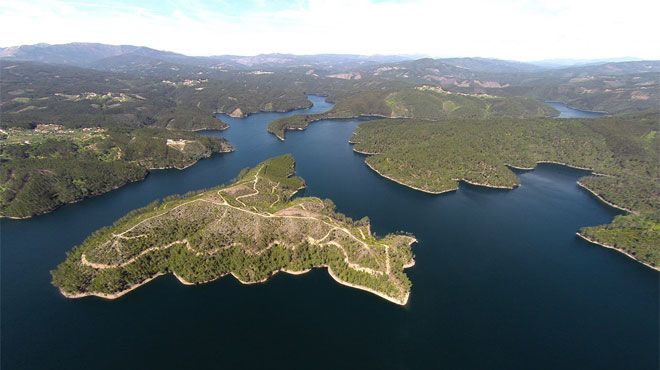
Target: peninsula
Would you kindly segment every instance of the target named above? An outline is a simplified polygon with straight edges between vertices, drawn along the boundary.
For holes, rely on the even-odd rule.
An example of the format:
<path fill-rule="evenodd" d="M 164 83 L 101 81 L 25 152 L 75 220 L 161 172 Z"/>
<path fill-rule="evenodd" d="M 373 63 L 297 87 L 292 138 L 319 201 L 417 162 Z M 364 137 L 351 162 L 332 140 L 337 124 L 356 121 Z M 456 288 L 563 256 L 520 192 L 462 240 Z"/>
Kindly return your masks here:
<path fill-rule="evenodd" d="M 183 169 L 216 153 L 231 152 L 233 148 L 226 139 L 200 136 L 193 133 L 159 128 L 111 128 L 97 127 L 71 128 L 56 124 L 40 124 L 32 129 L 13 127 L 0 131 L 0 217 L 23 219 L 51 211 L 62 205 L 105 193 L 129 183 L 143 179 L 151 170 L 172 168 Z"/>
<path fill-rule="evenodd" d="M 525 97 L 499 97 L 483 94 L 452 93 L 444 90 L 440 87 L 426 85 L 397 89 L 389 88 L 383 91 L 362 91 L 355 93 L 346 93 L 334 98 L 336 104 L 333 109 L 325 113 L 284 117 L 274 121 L 268 125 L 268 131 L 277 136 L 281 140 L 285 140 L 285 131 L 300 130 L 305 130 L 311 123 L 326 119 L 342 119 L 370 117 L 375 118 L 414 118 L 422 120 L 465 119 L 481 118 L 481 119 L 506 117 L 519 118 L 535 118 L 548 117 L 558 114 L 556 110 L 539 101 Z"/>
<path fill-rule="evenodd" d="M 583 228 L 578 235 L 590 242 L 619 251 L 656 270 L 660 267 L 660 196 L 657 190 L 658 177 L 657 164 L 657 114 L 651 112 L 584 120 L 524 119 L 505 118 L 482 120 L 457 120 L 429 121 L 410 119 L 393 119 L 368 122 L 358 127 L 350 141 L 355 151 L 367 155 L 366 164 L 381 176 L 419 191 L 435 194 L 456 190 L 459 181 L 486 187 L 511 189 L 519 185 L 519 180 L 511 168 L 532 169 L 539 163 L 555 163 L 586 170 L 592 170 L 592 174 L 581 179 L 578 184 L 605 203 L 627 213 L 616 217 L 611 224 Z"/>
<path fill-rule="evenodd" d="M 99 230 L 69 253 L 65 261 L 52 272 L 53 284 L 68 298 L 95 296 L 111 299 L 119 297 L 163 274 L 172 273 L 184 284 L 198 284 L 208 282 L 230 274 L 244 284 L 263 282 L 277 272 L 302 273 L 316 267 L 327 267 L 329 274 L 339 283 L 370 292 L 397 304 L 406 305 L 412 284 L 403 270 L 414 264 L 411 246 L 416 240 L 413 236 L 389 234 L 381 239 L 372 235 L 368 219 L 354 221 L 336 211 L 332 201 L 309 197 L 291 198 L 306 183 L 294 174 L 294 158 L 288 154 L 265 161 L 250 170 L 244 170 L 233 184 L 179 197 L 173 197 L 130 213 L 110 227 Z"/>

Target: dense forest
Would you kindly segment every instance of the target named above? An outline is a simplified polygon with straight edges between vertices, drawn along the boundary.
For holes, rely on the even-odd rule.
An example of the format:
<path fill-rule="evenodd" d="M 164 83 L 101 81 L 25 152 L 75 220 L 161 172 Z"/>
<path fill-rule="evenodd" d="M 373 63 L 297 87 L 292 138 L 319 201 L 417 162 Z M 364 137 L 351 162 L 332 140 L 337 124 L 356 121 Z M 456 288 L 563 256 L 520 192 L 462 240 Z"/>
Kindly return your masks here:
<path fill-rule="evenodd" d="M 403 235 L 389 235 L 382 238 L 372 237 L 367 219 L 355 221 L 336 212 L 331 201 L 314 198 L 291 198 L 305 183 L 293 174 L 294 162 L 290 154 L 268 160 L 249 170 L 243 171 L 236 182 L 228 186 L 166 199 L 130 213 L 110 227 L 99 230 L 68 254 L 66 260 L 53 271 L 53 283 L 68 297 L 95 295 L 108 298 L 117 297 L 163 273 L 174 273 L 185 284 L 202 283 L 213 280 L 230 273 L 243 283 L 261 282 L 280 270 L 302 272 L 314 267 L 327 267 L 334 278 L 342 283 L 372 292 L 399 304 L 405 304 L 412 285 L 403 270 L 412 264 L 411 245 L 415 238 Z"/>
<path fill-rule="evenodd" d="M 185 132 L 151 128 L 129 129 L 110 129 L 94 128 L 70 129 L 57 125 L 42 125 L 33 129 L 11 128 L 1 132 L 0 141 L 0 216 L 7 217 L 24 218 L 49 211 L 61 205 L 106 192 L 130 182 L 143 179 L 149 169 L 168 168 L 184 168 L 213 153 L 231 151 L 231 146 L 224 139 L 203 137 Z"/>
<path fill-rule="evenodd" d="M 522 97 L 500 97 L 483 94 L 468 94 L 448 92 L 437 86 L 424 85 L 419 87 L 389 90 L 365 91 L 350 95 L 344 95 L 336 99 L 336 106 L 328 112 L 322 114 L 286 117 L 272 122 L 267 129 L 283 141 L 285 130 L 303 130 L 312 122 L 324 119 L 367 117 L 412 118 L 428 120 L 494 118 L 502 117 L 523 118 L 546 117 L 556 115 L 557 111 L 545 104 L 535 99 Z"/>
<path fill-rule="evenodd" d="M 359 126 L 352 139 L 356 151 L 371 154 L 365 161 L 369 166 L 384 176 L 420 190 L 435 193 L 454 190 L 460 180 L 484 186 L 512 188 L 518 185 L 518 179 L 508 166 L 531 168 L 539 162 L 550 161 L 563 163 L 573 166 L 591 169 L 597 174 L 581 179 L 580 183 L 601 198 L 629 211 L 629 215 L 618 217 L 612 224 L 584 229 L 582 233 L 598 242 L 615 247 L 652 266 L 660 266 L 660 194 L 658 187 L 658 164 L 657 112 L 596 119 L 510 119 L 423 121 L 406 119 L 372 121 Z"/>

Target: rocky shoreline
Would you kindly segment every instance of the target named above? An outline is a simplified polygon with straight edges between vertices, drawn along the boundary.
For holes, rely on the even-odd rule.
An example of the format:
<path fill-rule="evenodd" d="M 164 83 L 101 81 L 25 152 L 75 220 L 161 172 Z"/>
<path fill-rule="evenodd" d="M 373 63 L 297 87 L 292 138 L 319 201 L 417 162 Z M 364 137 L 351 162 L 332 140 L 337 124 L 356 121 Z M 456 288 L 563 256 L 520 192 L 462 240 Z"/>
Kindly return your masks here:
<path fill-rule="evenodd" d="M 232 149 L 218 152 L 213 152 L 208 155 L 198 159 L 182 167 L 173 166 L 165 167 L 150 167 L 146 169 L 147 173 L 142 177 L 138 179 L 130 181 L 127 181 L 106 191 L 87 195 L 75 200 L 57 205 L 57 206 L 29 216 L 18 217 L 12 216 L 0 215 L 0 219 L 4 218 L 14 220 L 24 220 L 49 213 L 69 204 L 73 204 L 98 196 L 108 193 L 135 182 L 144 181 L 151 171 L 166 170 L 176 169 L 177 170 L 184 170 L 198 163 L 200 160 L 209 158 L 215 154 L 224 154 L 234 152 L 233 147 Z"/>
<path fill-rule="evenodd" d="M 117 299 L 163 275 L 167 274 L 161 272 L 139 283 L 131 285 L 129 288 L 115 293 L 89 292 L 81 293 L 70 293 L 65 291 L 60 288 L 59 291 L 65 297 L 71 299 L 75 299 L 93 296 L 109 300 Z M 224 274 L 212 279 L 200 282 L 191 282 L 174 272 L 171 272 L 177 280 L 182 284 L 187 286 L 198 285 L 209 283 L 230 274 L 238 281 L 242 284 L 247 285 L 264 283 L 279 272 L 282 272 L 293 275 L 302 275 L 312 270 L 311 268 L 298 271 L 294 270 L 289 270 L 284 268 L 276 270 L 266 278 L 255 281 L 245 281 L 232 272 Z M 349 283 L 339 278 L 328 265 L 322 265 L 313 267 L 318 268 L 327 268 L 329 274 L 334 280 L 340 284 L 372 293 L 393 303 L 406 305 L 409 295 L 408 293 L 403 299 L 398 299 L 387 295 L 367 287 Z M 404 265 L 404 269 L 414 266 L 414 258 L 408 264 Z M 416 242 L 416 239 L 412 239 L 411 244 Z"/>
<path fill-rule="evenodd" d="M 457 191 L 458 187 L 446 190 L 439 191 L 435 191 L 419 188 L 406 183 L 396 179 L 384 174 L 379 171 L 372 165 L 365 160 L 365 164 L 372 170 L 382 177 L 399 184 L 415 190 L 430 194 L 437 195 Z M 514 189 L 519 185 L 509 186 L 503 186 L 480 183 L 464 179 L 453 179 L 454 181 L 463 182 L 471 185 L 489 188 L 496 189 L 503 189 L 510 190 Z M 365 154 L 360 152 L 354 149 L 355 152 L 362 154 Z"/>
<path fill-rule="evenodd" d="M 597 199 L 611 207 L 624 211 L 628 213 L 637 214 L 637 212 L 621 206 L 619 206 L 605 199 L 599 194 L 589 188 L 584 184 L 580 181 L 577 181 L 577 185 L 584 189 L 590 193 L 597 198 Z"/>
<path fill-rule="evenodd" d="M 625 255 L 630 258 L 646 266 L 657 271 L 660 271 L 660 267 L 651 265 L 647 263 L 640 260 L 633 255 L 619 248 L 600 242 L 594 239 L 588 237 L 584 235 L 579 232 L 575 232 L 577 236 L 586 241 L 595 245 L 614 250 Z"/>

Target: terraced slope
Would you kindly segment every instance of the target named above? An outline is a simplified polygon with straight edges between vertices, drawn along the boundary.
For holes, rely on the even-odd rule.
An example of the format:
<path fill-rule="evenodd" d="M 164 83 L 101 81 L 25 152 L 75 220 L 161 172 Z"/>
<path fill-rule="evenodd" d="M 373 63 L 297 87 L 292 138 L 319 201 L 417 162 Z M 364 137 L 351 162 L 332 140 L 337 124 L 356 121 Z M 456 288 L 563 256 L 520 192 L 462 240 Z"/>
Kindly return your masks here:
<path fill-rule="evenodd" d="M 99 230 L 71 252 L 66 259 L 53 273 L 53 283 L 67 297 L 74 298 L 92 295 L 107 298 L 117 298 L 162 274 L 173 272 L 184 285 L 204 283 L 231 274 L 244 284 L 263 282 L 276 272 L 303 273 L 314 267 L 326 267 L 334 279 L 343 284 L 371 292 L 398 304 L 406 304 L 412 285 L 403 270 L 414 264 L 410 246 L 416 239 L 403 235 L 388 235 L 383 238 L 373 237 L 367 219 L 356 222 L 336 212 L 331 201 L 308 197 L 292 199 L 293 195 L 305 185 L 303 180 L 294 176 L 294 159 L 288 155 L 271 159 L 242 174 L 239 180 L 231 185 L 165 201 L 130 213 L 111 227 Z"/>

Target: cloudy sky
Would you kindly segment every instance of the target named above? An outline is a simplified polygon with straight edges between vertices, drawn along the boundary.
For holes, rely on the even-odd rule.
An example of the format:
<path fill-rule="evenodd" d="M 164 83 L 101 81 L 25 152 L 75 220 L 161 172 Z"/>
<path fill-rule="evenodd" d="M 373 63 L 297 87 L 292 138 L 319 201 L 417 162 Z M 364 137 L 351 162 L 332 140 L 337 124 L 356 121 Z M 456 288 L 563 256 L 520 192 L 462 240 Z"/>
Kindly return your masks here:
<path fill-rule="evenodd" d="M 596 0 L 297 0 L 290 1 L 242 0 L 194 0 L 100 1 L 2 0 L 0 4 L 0 46 L 41 43 L 93 42 L 141 45 L 193 55 L 239 54 L 246 55 L 276 52 L 302 54 L 333 53 L 378 54 L 410 54 L 440 57 L 459 56 L 478 56 L 529 61 L 556 58 L 586 59 L 616 57 L 635 57 L 660 60 L 660 39 L 657 21 L 660 10 L 660 1 L 634 0 L 618 1 Z"/>

